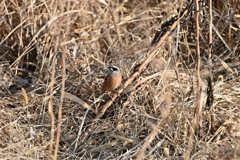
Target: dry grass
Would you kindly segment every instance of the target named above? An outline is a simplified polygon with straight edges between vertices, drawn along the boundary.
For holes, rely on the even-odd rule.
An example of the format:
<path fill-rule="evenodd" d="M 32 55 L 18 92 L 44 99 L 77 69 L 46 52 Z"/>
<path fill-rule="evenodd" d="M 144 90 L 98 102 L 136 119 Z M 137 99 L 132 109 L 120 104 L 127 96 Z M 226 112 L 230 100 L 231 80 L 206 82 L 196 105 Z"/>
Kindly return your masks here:
<path fill-rule="evenodd" d="M 101 86 L 106 75 L 105 65 L 118 65 L 121 69 L 124 84 L 149 55 L 148 50 L 156 32 L 164 24 L 173 17 L 179 15 L 179 8 L 184 9 L 189 2 L 173 0 L 157 1 L 112 1 L 108 0 L 70 1 L 70 9 L 67 5 L 68 1 L 39 1 L 2 0 L 0 4 L 0 89 L 0 123 L 0 159 L 53 159 L 56 143 L 59 107 L 61 101 L 63 82 L 63 68 L 66 67 L 65 74 L 65 85 L 64 89 L 67 94 L 62 102 L 62 110 L 60 140 L 57 154 L 59 159 L 129 159 L 133 158 L 158 159 L 184 159 L 188 145 L 191 132 L 194 133 L 190 155 L 191 159 L 240 159 L 240 153 L 240 114 L 240 81 L 238 77 L 240 53 L 240 9 L 239 0 L 214 0 L 212 11 L 213 16 L 212 55 L 214 90 L 214 105 L 210 107 L 206 104 L 208 80 L 212 75 L 209 70 L 208 59 L 209 8 L 205 1 L 200 4 L 199 19 L 200 27 L 201 81 L 201 96 L 202 114 L 194 132 L 192 126 L 196 111 L 197 78 L 196 69 L 196 42 L 195 11 L 194 7 L 179 23 L 179 28 L 165 40 L 151 61 L 134 80 L 114 101 L 99 120 L 94 119 L 114 92 L 105 95 L 100 106 L 95 102 L 101 94 Z M 49 113 L 49 101 L 52 96 L 52 101 L 54 121 L 53 150 L 50 152 L 52 119 Z M 65 66 L 61 63 L 64 57 Z M 85 109 L 91 105 L 91 109 Z M 85 132 L 90 128 L 91 132 Z M 86 139 L 82 138 L 87 134 Z"/>

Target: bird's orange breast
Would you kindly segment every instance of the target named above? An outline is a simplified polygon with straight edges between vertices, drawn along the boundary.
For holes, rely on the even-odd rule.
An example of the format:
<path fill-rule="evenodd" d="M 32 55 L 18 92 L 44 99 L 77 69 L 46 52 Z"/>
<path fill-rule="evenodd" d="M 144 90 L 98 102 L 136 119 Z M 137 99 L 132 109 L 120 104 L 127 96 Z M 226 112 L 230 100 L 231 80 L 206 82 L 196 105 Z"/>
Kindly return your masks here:
<path fill-rule="evenodd" d="M 112 75 L 107 75 L 107 76 L 104 81 L 102 88 L 102 93 L 106 92 L 107 91 L 116 89 L 121 84 L 122 78 L 121 74 L 110 74 Z"/>

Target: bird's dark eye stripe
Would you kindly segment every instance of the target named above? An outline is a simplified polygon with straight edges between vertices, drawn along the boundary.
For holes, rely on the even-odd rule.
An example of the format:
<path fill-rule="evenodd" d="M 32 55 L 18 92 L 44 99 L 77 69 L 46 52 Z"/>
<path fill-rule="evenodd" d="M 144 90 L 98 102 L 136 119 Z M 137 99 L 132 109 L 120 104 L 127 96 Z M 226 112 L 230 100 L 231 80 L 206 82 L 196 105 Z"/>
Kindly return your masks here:
<path fill-rule="evenodd" d="M 109 68 L 112 72 L 117 71 L 118 71 L 118 68 L 114 66 L 110 66 Z"/>

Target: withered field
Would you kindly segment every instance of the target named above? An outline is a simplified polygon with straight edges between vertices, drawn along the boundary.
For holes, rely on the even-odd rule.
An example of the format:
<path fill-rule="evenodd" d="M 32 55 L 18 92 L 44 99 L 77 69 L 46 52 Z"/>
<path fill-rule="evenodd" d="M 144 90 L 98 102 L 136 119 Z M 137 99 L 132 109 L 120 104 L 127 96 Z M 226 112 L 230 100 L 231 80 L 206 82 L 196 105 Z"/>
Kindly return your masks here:
<path fill-rule="evenodd" d="M 125 0 L 31 0 L 1 0 L 0 6 L 0 159 L 240 159 L 240 81 L 239 77 L 240 65 L 240 0 L 234 0 Z M 108 73 L 107 67 L 111 65 L 119 67 L 122 75 L 122 83 L 117 89 L 101 94 L 104 79 Z"/>

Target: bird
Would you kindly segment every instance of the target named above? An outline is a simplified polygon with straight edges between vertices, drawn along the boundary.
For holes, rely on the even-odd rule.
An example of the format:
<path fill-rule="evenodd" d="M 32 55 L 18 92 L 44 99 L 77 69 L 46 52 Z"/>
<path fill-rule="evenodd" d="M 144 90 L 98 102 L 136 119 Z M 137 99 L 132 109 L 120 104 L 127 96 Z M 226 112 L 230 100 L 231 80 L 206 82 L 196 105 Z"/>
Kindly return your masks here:
<path fill-rule="evenodd" d="M 113 90 L 117 88 L 118 88 L 121 83 L 122 79 L 122 74 L 121 76 L 120 69 L 117 67 L 112 65 L 108 67 L 107 67 L 109 71 L 108 75 L 106 76 L 102 86 L 102 94 L 108 91 Z"/>

